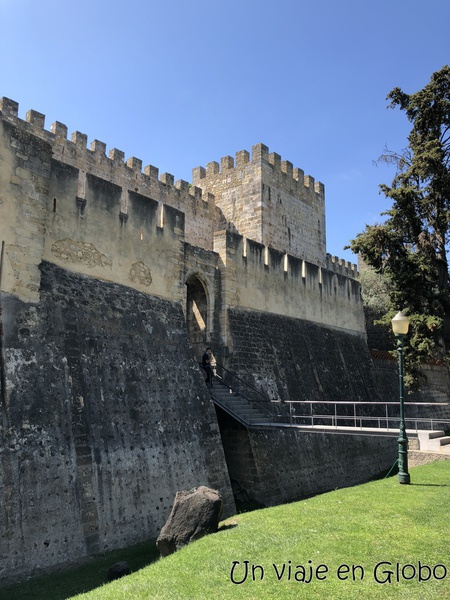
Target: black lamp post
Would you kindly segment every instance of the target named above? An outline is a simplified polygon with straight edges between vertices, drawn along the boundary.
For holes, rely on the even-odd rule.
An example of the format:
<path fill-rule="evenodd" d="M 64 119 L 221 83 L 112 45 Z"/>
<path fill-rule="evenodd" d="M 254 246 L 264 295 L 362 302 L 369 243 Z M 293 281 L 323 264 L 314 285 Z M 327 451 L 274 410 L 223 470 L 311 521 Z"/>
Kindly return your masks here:
<path fill-rule="evenodd" d="M 410 484 L 410 476 L 408 472 L 408 441 L 406 435 L 404 416 L 403 389 L 403 339 L 408 332 L 409 324 L 409 319 L 400 312 L 391 321 L 393 331 L 397 340 L 398 361 L 399 383 L 400 421 L 398 444 L 398 479 L 400 484 Z"/>

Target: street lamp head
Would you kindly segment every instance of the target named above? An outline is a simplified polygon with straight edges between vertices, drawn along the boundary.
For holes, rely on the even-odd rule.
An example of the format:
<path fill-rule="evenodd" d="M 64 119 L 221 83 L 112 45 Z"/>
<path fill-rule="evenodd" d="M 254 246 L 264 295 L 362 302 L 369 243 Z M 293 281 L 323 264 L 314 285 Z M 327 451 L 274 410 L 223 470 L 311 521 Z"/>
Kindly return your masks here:
<path fill-rule="evenodd" d="M 402 312 L 398 312 L 395 316 L 391 321 L 393 331 L 396 336 L 405 336 L 408 332 L 410 322 L 407 316 L 405 316 Z"/>

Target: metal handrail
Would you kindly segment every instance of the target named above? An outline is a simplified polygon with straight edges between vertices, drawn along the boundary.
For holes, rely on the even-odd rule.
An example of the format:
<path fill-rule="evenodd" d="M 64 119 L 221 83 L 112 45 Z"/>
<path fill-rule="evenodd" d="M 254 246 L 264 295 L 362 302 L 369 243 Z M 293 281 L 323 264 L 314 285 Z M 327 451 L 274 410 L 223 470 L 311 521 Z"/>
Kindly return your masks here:
<path fill-rule="evenodd" d="M 325 420 L 331 420 L 331 426 L 337 427 L 339 421 L 353 422 L 353 427 L 363 429 L 363 422 L 371 422 L 378 423 L 378 428 L 382 429 L 382 423 L 386 425 L 387 430 L 394 428 L 390 423 L 399 423 L 399 416 L 395 416 L 389 415 L 388 406 L 399 406 L 399 402 L 372 402 L 364 401 L 360 402 L 344 401 L 332 402 L 334 401 L 288 401 L 286 402 L 290 407 L 289 415 L 290 417 L 290 424 L 295 424 L 296 420 L 303 419 L 309 421 L 314 427 L 314 421 Z M 434 425 L 438 425 L 441 429 L 443 424 L 450 425 L 450 419 L 435 417 L 432 418 L 415 416 L 415 417 L 404 418 L 406 422 L 415 423 L 415 430 L 418 431 L 418 423 L 426 424 L 433 429 Z M 356 409 L 361 406 L 368 406 L 379 409 L 385 406 L 385 415 L 361 414 Z M 422 402 L 405 402 L 404 404 L 409 406 L 432 407 L 443 407 L 450 406 L 450 403 Z M 335 406 L 332 414 L 320 414 L 313 411 L 313 405 Z M 296 414 L 294 405 L 301 405 L 310 406 L 309 414 Z M 346 414 L 338 414 L 338 406 L 353 407 L 353 411 Z"/>
<path fill-rule="evenodd" d="M 373 428 L 369 426 L 364 426 L 362 422 L 376 422 L 378 429 L 385 429 L 388 431 L 391 429 L 398 429 L 398 426 L 390 425 L 390 423 L 399 424 L 399 417 L 390 417 L 376 416 L 374 417 L 357 415 L 353 427 L 354 428 L 362 429 Z M 309 419 L 311 422 L 311 426 L 314 426 L 314 419 L 319 420 L 331 420 L 331 426 L 336 428 L 339 427 L 338 421 L 347 421 L 353 417 L 338 415 L 324 415 L 316 414 L 314 415 L 293 415 L 293 422 L 296 418 L 301 419 Z M 419 429 L 419 423 L 431 425 L 431 430 L 433 430 L 433 425 L 438 424 L 440 425 L 445 424 L 450 426 L 450 419 L 414 418 L 404 418 L 405 422 L 414 423 L 414 427 L 408 427 L 417 432 Z"/>
<path fill-rule="evenodd" d="M 338 427 L 338 421 L 353 422 L 355 428 L 364 429 L 363 422 L 371 422 L 378 423 L 378 429 L 382 428 L 381 423 L 386 424 L 385 430 L 394 429 L 394 426 L 389 424 L 398 422 L 399 417 L 388 415 L 388 408 L 392 406 L 399 407 L 399 402 L 341 401 L 309 400 L 292 400 L 284 401 L 271 399 L 258 390 L 235 373 L 217 362 L 214 368 L 219 368 L 227 376 L 222 376 L 213 371 L 215 378 L 252 405 L 259 408 L 273 419 L 276 417 L 277 422 L 295 426 L 295 421 L 302 419 L 309 420 L 312 426 L 319 420 L 331 420 L 331 426 Z M 450 430 L 450 419 L 440 418 L 412 417 L 414 418 L 405 418 L 405 422 L 411 422 L 415 424 L 414 430 L 418 431 L 418 422 L 430 426 L 448 424 Z M 404 406 L 437 407 L 450 407 L 450 402 L 404 402 Z M 357 407 L 367 406 L 379 409 L 384 406 L 384 415 L 366 415 L 358 414 Z M 319 414 L 314 412 L 313 405 L 335 406 L 333 414 Z M 309 414 L 295 414 L 295 408 L 301 404 L 309 408 Z M 349 408 L 353 407 L 352 414 L 343 415 L 337 413 L 340 406 Z M 261 400 L 257 401 L 242 390 L 242 386 L 257 395 Z M 231 383 L 226 380 L 230 377 Z M 234 385 L 235 381 L 239 385 Z"/>
<path fill-rule="evenodd" d="M 271 400 L 250 384 L 249 384 L 240 377 L 219 363 L 216 363 L 213 368 L 213 377 L 220 381 L 235 393 L 251 404 L 251 405 L 260 409 L 271 417 L 272 421 L 275 417 L 279 417 L 275 413 L 276 407 L 276 403 Z M 241 390 L 241 385 L 255 393 L 260 398 L 260 402 L 252 398 L 246 393 Z M 217 367 L 226 373 L 231 377 L 232 381 L 231 383 L 229 382 L 223 377 L 214 372 Z M 232 384 L 235 379 L 240 385 L 236 386 Z"/>
<path fill-rule="evenodd" d="M 376 406 L 381 405 L 399 405 L 399 401 L 389 402 L 382 402 L 360 401 L 356 402 L 352 401 L 333 401 L 311 400 L 290 400 L 283 403 L 290 404 L 316 404 L 351 405 L 372 405 Z M 450 406 L 450 402 L 409 402 L 405 401 L 403 405 L 430 406 Z M 282 402 L 279 400 L 272 400 L 272 402 Z"/>

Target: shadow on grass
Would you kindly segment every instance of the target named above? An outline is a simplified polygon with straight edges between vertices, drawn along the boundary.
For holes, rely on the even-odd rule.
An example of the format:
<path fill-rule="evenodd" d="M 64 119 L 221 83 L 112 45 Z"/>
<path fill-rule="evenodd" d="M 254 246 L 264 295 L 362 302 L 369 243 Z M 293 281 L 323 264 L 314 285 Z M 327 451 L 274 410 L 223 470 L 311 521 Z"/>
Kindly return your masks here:
<path fill-rule="evenodd" d="M 419 487 L 450 487 L 450 484 L 435 484 L 417 483 L 411 482 L 410 486 L 411 485 Z"/>
<path fill-rule="evenodd" d="M 126 561 L 133 573 L 160 559 L 160 555 L 156 547 L 155 539 L 149 541 L 127 548 L 92 557 L 89 561 L 81 565 L 62 572 L 55 572 L 12 586 L 0 588 L 0 600 L 65 600 L 73 596 L 90 591 L 107 583 L 107 574 L 110 567 L 115 563 L 121 561 Z"/>
<path fill-rule="evenodd" d="M 239 525 L 235 522 L 232 522 L 219 526 L 217 533 L 221 533 L 219 532 L 224 531 L 237 527 Z"/>

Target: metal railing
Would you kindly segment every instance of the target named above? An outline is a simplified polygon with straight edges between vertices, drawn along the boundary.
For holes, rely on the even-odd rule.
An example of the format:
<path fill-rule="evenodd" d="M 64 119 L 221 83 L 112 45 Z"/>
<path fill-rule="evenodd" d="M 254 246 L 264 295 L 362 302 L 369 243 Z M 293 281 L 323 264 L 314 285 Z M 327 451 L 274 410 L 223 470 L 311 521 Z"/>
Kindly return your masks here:
<path fill-rule="evenodd" d="M 322 426 L 333 427 L 349 427 L 360 430 L 369 429 L 398 430 L 400 418 L 399 414 L 392 415 L 394 411 L 399 413 L 399 402 L 375 402 L 331 401 L 288 401 L 274 400 L 268 397 L 235 373 L 218 363 L 213 368 L 213 376 L 233 392 L 270 417 L 273 424 L 280 424 L 291 426 L 308 425 L 312 427 Z M 408 429 L 417 431 L 421 429 L 439 429 L 450 430 L 450 418 L 428 417 L 417 416 L 411 417 L 405 416 L 405 422 Z M 404 402 L 405 410 L 409 407 L 437 407 L 441 408 L 450 407 L 450 403 L 424 402 Z"/>
<path fill-rule="evenodd" d="M 389 414 L 395 408 L 395 412 L 399 411 L 399 402 L 360 402 L 342 401 L 338 402 L 326 401 L 288 401 L 289 409 L 289 421 L 291 425 L 307 424 L 311 426 L 324 425 L 334 427 L 349 427 L 361 429 L 367 428 L 386 429 L 387 431 L 399 428 L 400 416 Z M 405 417 L 406 426 L 411 430 L 428 429 L 450 429 L 450 419 L 437 417 L 413 416 L 415 417 Z M 450 403 L 410 402 L 404 402 L 405 408 L 409 407 L 449 407 Z M 318 406 L 327 407 L 332 410 L 326 414 L 323 410 L 319 413 L 314 409 Z M 380 414 L 363 414 L 364 407 Z M 300 413 L 295 409 L 304 409 Z M 305 408 L 310 409 L 305 412 Z"/>

